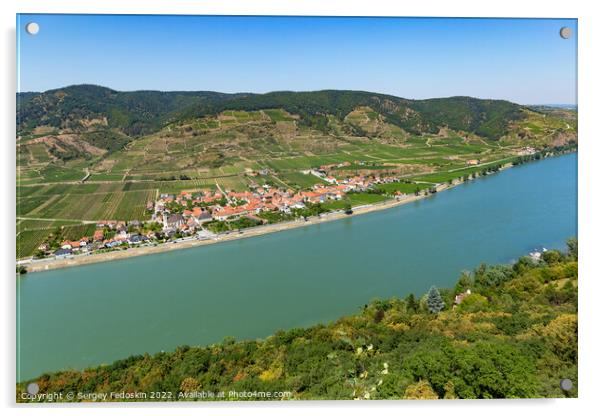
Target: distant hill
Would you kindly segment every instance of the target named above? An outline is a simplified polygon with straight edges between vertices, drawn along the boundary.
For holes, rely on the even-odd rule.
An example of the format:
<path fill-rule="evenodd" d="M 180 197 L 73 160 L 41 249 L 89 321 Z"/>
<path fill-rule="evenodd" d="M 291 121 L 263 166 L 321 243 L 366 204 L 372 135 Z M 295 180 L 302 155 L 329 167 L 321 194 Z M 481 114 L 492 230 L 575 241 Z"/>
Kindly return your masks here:
<path fill-rule="evenodd" d="M 78 85 L 48 91 L 41 93 L 25 93 L 17 95 L 17 129 L 19 134 L 30 132 L 37 127 L 46 126 L 78 130 L 91 120 L 106 121 L 108 126 L 120 129 L 124 133 L 133 136 L 139 136 L 156 131 L 185 109 L 197 104 L 222 100 L 237 95 L 231 95 L 212 92 L 167 92 L 151 91 L 119 92 L 103 87 L 92 85 Z"/>
<path fill-rule="evenodd" d="M 37 93 L 18 93 L 17 98 L 17 135 L 28 135 L 43 127 L 48 127 L 77 132 L 85 131 L 90 125 L 105 126 L 132 137 L 137 137 L 157 131 L 171 122 L 217 114 L 226 110 L 241 110 L 248 111 L 275 108 L 281 108 L 292 114 L 299 115 L 301 124 L 319 128 L 325 125 L 327 116 L 334 116 L 341 120 L 356 108 L 363 106 L 369 107 L 382 116 L 386 122 L 399 127 L 412 134 L 436 133 L 442 128 L 470 132 L 489 139 L 498 139 L 508 133 L 511 124 L 524 118 L 524 107 L 504 100 L 486 100 L 467 97 L 456 97 L 419 100 L 411 100 L 393 96 L 362 91 L 332 90 L 305 92 L 280 91 L 263 94 L 242 93 L 230 94 L 209 91 L 187 92 L 138 91 L 130 92 L 121 92 L 95 85 L 78 85 Z"/>

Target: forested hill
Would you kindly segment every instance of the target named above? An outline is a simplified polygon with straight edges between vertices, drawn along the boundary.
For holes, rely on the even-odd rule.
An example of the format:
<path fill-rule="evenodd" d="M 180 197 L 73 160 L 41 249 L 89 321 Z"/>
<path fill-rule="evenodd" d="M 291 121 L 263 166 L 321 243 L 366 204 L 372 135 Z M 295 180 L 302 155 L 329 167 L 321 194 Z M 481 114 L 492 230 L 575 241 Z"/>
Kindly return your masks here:
<path fill-rule="evenodd" d="M 37 127 L 44 126 L 75 130 L 87 127 L 87 123 L 98 121 L 101 125 L 105 120 L 109 127 L 116 128 L 131 136 L 138 136 L 157 131 L 187 108 L 202 102 L 211 103 L 237 96 L 212 92 L 170 92 L 148 91 L 120 92 L 94 85 L 77 85 L 39 93 L 23 93 L 17 95 L 17 129 L 19 135 L 28 133 Z"/>
<path fill-rule="evenodd" d="M 130 357 L 112 364 L 82 371 L 66 371 L 43 375 L 36 380 L 42 393 L 93 392 L 169 392 L 171 401 L 195 399 L 195 392 L 291 392 L 287 399 L 392 399 L 577 397 L 577 240 L 570 239 L 567 253 L 553 250 L 544 252 L 539 261 L 525 256 L 512 265 L 481 266 L 471 273 L 463 273 L 454 289 L 440 290 L 433 288 L 423 297 L 375 301 L 363 307 L 359 313 L 329 324 L 278 332 L 265 340 L 236 342 L 230 338 L 219 344 L 206 347 L 181 347 L 172 352 Z M 567 392 L 560 389 L 560 380 L 570 378 L 575 386 Z M 17 385 L 17 401 L 28 401 L 21 398 L 28 382 Z"/>
<path fill-rule="evenodd" d="M 245 93 L 229 94 L 205 91 L 193 92 L 171 92 L 149 91 L 121 92 L 94 85 L 77 85 L 39 93 L 22 93 L 17 95 L 17 125 L 18 135 L 32 134 L 36 128 L 49 127 L 74 130 L 84 129 L 92 123 L 118 129 L 129 136 L 139 136 L 157 131 L 171 122 L 189 118 L 214 115 L 226 110 L 258 110 L 274 108 L 281 108 L 300 116 L 300 122 L 306 125 L 319 126 L 327 123 L 327 116 L 331 115 L 342 119 L 357 107 L 364 106 L 370 107 L 386 121 L 414 134 L 427 133 L 437 133 L 441 127 L 473 133 L 486 138 L 497 139 L 507 133 L 511 123 L 524 118 L 522 106 L 503 100 L 485 100 L 468 97 L 456 97 L 420 100 L 410 100 L 393 96 L 362 91 L 330 90 L 307 92 L 293 92 L 287 91 L 258 94 Z"/>

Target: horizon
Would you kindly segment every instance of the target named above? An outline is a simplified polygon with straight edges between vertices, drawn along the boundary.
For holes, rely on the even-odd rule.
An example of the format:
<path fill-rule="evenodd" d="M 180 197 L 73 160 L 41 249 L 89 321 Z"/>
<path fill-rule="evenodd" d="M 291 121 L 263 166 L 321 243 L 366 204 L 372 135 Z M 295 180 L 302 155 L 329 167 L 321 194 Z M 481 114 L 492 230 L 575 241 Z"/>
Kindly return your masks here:
<path fill-rule="evenodd" d="M 508 100 L 495 98 L 475 97 L 467 95 L 441 96 L 437 96 L 417 99 L 385 93 L 386 92 L 345 89 L 327 88 L 316 90 L 277 90 L 260 93 L 249 91 L 226 92 L 214 90 L 172 90 L 150 89 L 120 90 L 98 84 L 85 83 L 83 84 L 73 84 L 60 87 L 55 87 L 42 91 L 17 91 L 17 94 L 44 94 L 53 91 L 62 90 L 74 87 L 85 86 L 90 86 L 108 89 L 117 93 L 153 92 L 164 93 L 193 93 L 206 92 L 231 95 L 240 94 L 265 95 L 276 93 L 308 93 L 328 91 L 348 91 L 362 93 L 370 93 L 382 95 L 390 95 L 396 98 L 405 99 L 413 101 L 420 101 L 440 99 L 459 98 L 463 97 L 482 100 L 502 101 L 506 101 L 523 106 L 568 106 L 577 107 L 577 104 L 557 102 L 551 102 L 547 103 L 543 102 L 525 103 L 526 104 L 518 103 Z"/>
<path fill-rule="evenodd" d="M 102 86 L 121 92 L 146 91 L 214 92 L 262 94 L 285 91 L 299 92 L 329 90 L 365 91 L 416 100 L 462 96 L 484 99 L 504 100 L 523 105 L 576 105 L 577 19 L 521 19 L 352 17 L 112 15 L 51 15 L 21 14 L 17 16 L 18 70 L 17 92 L 43 92 L 68 86 L 86 84 Z M 40 32 L 37 36 L 26 35 L 24 27 L 29 21 L 40 23 Z M 569 40 L 562 39 L 557 32 L 561 26 L 569 26 L 575 35 Z M 37 62 L 52 62 L 41 67 Z"/>

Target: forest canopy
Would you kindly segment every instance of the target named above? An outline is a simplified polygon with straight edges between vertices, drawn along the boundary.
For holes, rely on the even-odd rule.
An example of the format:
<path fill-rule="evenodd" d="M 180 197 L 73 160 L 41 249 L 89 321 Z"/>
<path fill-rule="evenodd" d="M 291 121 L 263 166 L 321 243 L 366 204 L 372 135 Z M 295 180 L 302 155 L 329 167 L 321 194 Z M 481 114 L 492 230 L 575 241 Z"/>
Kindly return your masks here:
<path fill-rule="evenodd" d="M 65 129 L 72 131 L 85 131 L 91 120 L 102 120 L 106 125 L 132 137 L 142 136 L 159 130 L 172 122 L 218 114 L 226 110 L 240 110 L 249 111 L 281 108 L 290 113 L 300 115 L 300 123 L 322 129 L 329 114 L 341 120 L 358 106 L 369 106 L 389 123 L 397 126 L 412 134 L 437 133 L 443 127 L 469 132 L 491 139 L 498 139 L 509 131 L 511 123 L 524 118 L 523 106 L 503 100 L 490 100 L 467 97 L 455 97 L 419 100 L 411 100 L 383 94 L 362 91 L 340 90 L 328 90 L 304 92 L 281 91 L 262 94 L 244 93 L 228 94 L 208 91 L 188 92 L 137 91 L 121 92 L 94 85 L 76 85 L 40 93 L 21 93 L 17 95 L 17 135 L 25 135 L 42 126 Z"/>

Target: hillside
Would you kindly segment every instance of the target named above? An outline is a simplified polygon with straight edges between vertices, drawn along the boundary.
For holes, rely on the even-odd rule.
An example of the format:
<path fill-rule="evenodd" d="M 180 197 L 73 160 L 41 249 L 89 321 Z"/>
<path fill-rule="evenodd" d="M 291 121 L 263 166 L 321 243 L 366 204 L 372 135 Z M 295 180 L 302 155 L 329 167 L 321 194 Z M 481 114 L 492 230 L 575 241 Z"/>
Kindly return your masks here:
<path fill-rule="evenodd" d="M 93 120 L 132 136 L 138 136 L 156 131 L 175 119 L 215 115 L 226 110 L 252 111 L 275 108 L 281 108 L 293 114 L 299 114 L 304 124 L 319 126 L 329 114 L 341 120 L 356 107 L 370 106 L 388 122 L 412 133 L 436 133 L 443 127 L 470 132 L 488 138 L 497 139 L 507 132 L 508 123 L 522 119 L 521 106 L 502 100 L 483 100 L 467 97 L 457 97 L 422 100 L 410 100 L 392 96 L 367 92 L 329 90 L 310 92 L 273 92 L 265 94 L 225 94 L 213 92 L 168 92 L 150 91 L 118 92 L 107 88 L 90 85 L 78 85 L 40 93 L 26 93 L 18 95 L 18 135 L 25 135 L 43 126 L 84 132 Z"/>
<path fill-rule="evenodd" d="M 169 392 L 168 400 L 195 400 L 195 392 L 291 392 L 283 399 L 412 399 L 577 397 L 577 240 L 568 240 L 568 252 L 546 251 L 540 261 L 525 256 L 512 265 L 480 266 L 471 273 L 463 273 L 453 289 L 439 290 L 444 305 L 439 305 L 435 288 L 420 299 L 410 295 L 403 299 L 378 300 L 362 307 L 358 313 L 324 325 L 280 331 L 264 340 L 248 341 L 225 340 L 219 344 L 203 347 L 182 346 L 174 351 L 134 356 L 111 364 L 81 371 L 68 371 L 45 374 L 35 380 L 40 385 L 40 393 L 95 392 Z M 562 378 L 570 378 L 575 386 L 569 391 L 560 390 L 559 383 Z M 28 382 L 17 384 L 17 401 L 27 401 L 21 397 Z M 453 301 L 458 294 L 463 294 L 457 305 Z"/>
<path fill-rule="evenodd" d="M 26 93 L 17 95 L 17 125 L 18 135 L 22 135 L 41 127 L 49 127 L 69 131 L 86 131 L 95 120 L 100 125 L 118 129 L 127 135 L 136 136 L 155 131 L 164 125 L 180 111 L 198 102 L 218 100 L 228 95 L 211 92 L 164 92 L 152 91 L 118 92 L 107 88 L 91 85 L 77 85 L 39 93 Z"/>
<path fill-rule="evenodd" d="M 549 134 L 567 136 L 566 140 L 576 137 L 576 121 L 573 113 L 560 111 L 544 113 L 502 100 L 484 100 L 467 97 L 457 97 L 423 100 L 410 100 L 387 95 L 357 91 L 274 92 L 265 94 L 228 94 L 213 92 L 170 92 L 148 91 L 120 92 L 94 85 L 78 85 L 40 93 L 22 93 L 17 95 L 17 133 L 19 145 L 38 147 L 35 153 L 45 160 L 63 162 L 79 159 L 91 160 L 109 155 L 146 136 L 162 133 L 165 138 L 176 140 L 169 133 L 183 125 L 188 125 L 188 131 L 196 130 L 199 135 L 207 133 L 217 127 L 224 131 L 228 126 L 222 116 L 233 111 L 241 114 L 250 113 L 251 117 L 229 120 L 246 124 L 267 121 L 260 131 L 249 132 L 250 139 L 257 136 L 277 142 L 291 135 L 328 136 L 328 142 L 322 141 L 326 145 L 336 139 L 369 137 L 380 143 L 387 143 L 401 146 L 411 144 L 408 140 L 413 136 L 426 137 L 448 131 L 463 137 L 497 141 L 510 137 L 518 137 L 516 129 L 522 129 L 533 113 L 549 118 L 541 126 L 554 125 Z M 362 123 L 360 119 L 353 120 L 350 115 L 365 108 L 369 123 Z M 283 133 L 280 122 L 293 121 L 293 128 Z M 285 111 L 291 117 L 277 117 L 278 111 Z M 528 144 L 527 136 L 521 135 L 522 144 Z M 195 130 L 195 120 L 204 120 L 209 122 L 198 124 Z M 27 160 L 19 159 L 21 166 Z"/>

